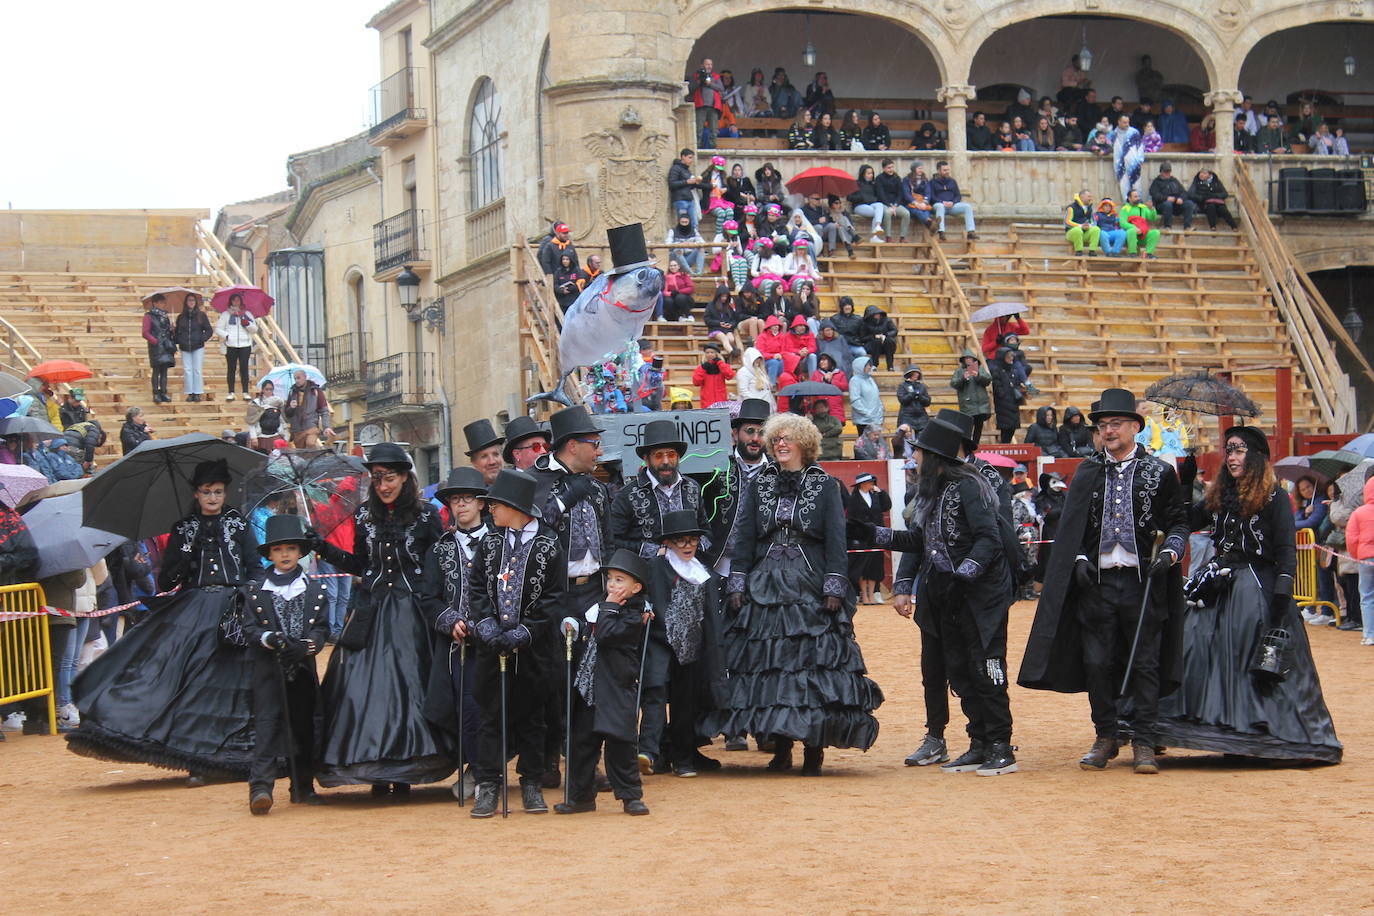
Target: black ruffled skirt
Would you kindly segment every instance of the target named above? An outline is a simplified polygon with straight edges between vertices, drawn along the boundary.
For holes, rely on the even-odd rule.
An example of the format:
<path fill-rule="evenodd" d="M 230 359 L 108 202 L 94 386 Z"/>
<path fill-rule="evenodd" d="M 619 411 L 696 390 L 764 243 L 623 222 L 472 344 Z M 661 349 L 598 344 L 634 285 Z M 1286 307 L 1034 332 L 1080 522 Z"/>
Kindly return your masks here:
<path fill-rule="evenodd" d="M 870 748 L 878 735 L 878 722 L 871 713 L 884 701 L 881 690 L 868 676 L 852 625 L 853 598 L 835 615 L 823 610 L 822 578 L 799 556 L 765 559 L 747 578 L 747 596 L 737 616 L 725 626 L 726 702 L 706 717 L 705 734 L 772 736 L 796 739 L 811 747 Z"/>
<path fill-rule="evenodd" d="M 1266 631 L 1272 571 L 1264 568 L 1236 568 L 1232 584 L 1214 607 L 1191 612 L 1185 623 L 1183 682 L 1175 693 L 1160 700 L 1158 735 L 1161 744 L 1254 757 L 1339 763 L 1343 749 L 1325 704 L 1304 626 L 1294 612 L 1287 627 L 1293 638 L 1292 671 L 1279 683 L 1257 678 L 1248 671 L 1257 644 Z"/>
<path fill-rule="evenodd" d="M 390 589 L 380 597 L 368 647 L 358 650 L 335 647 L 321 689 L 324 716 L 321 758 L 316 775 L 323 786 L 394 782 L 414 785 L 445 780 L 458 766 L 452 736 L 429 721 L 423 714 L 432 665 L 446 660 L 435 661 L 436 637 L 427 626 L 415 597 L 408 593 Z M 369 594 L 355 591 L 356 600 L 369 600 Z"/>
<path fill-rule="evenodd" d="M 69 749 L 78 754 L 105 760 L 142 763 L 229 779 L 246 779 L 253 750 L 252 703 L 252 661 L 246 650 L 221 643 L 219 623 L 235 592 L 229 587 L 186 589 L 168 600 L 89 665 L 74 681 L 73 692 L 82 725 L 66 736 Z"/>

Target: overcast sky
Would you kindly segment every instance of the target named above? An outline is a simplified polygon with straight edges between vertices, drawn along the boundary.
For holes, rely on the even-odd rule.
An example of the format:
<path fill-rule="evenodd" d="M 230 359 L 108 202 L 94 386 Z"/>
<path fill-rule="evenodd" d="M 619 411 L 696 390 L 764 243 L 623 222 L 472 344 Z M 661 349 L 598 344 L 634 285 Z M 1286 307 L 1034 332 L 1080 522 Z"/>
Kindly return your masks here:
<path fill-rule="evenodd" d="M 0 17 L 0 206 L 18 209 L 203 208 L 212 212 L 226 203 L 261 196 L 284 188 L 286 155 L 343 139 L 365 128 L 369 88 L 380 81 L 377 33 L 364 25 L 388 0 L 48 0 L 44 2 L 3 2 Z"/>

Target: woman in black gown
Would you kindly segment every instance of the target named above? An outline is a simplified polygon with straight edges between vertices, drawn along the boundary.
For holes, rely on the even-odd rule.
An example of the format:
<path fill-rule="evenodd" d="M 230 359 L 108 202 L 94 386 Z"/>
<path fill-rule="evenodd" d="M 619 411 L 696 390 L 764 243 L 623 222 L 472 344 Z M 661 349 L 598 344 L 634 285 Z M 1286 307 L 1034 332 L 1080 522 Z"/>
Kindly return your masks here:
<path fill-rule="evenodd" d="M 384 442 L 372 448 L 366 465 L 372 478 L 368 500 L 354 513 L 354 548 L 351 554 L 317 538 L 312 546 L 326 563 L 362 579 L 352 591 L 351 606 L 322 684 L 324 716 L 318 778 L 324 787 L 371 783 L 373 795 L 407 796 L 410 785 L 440 781 L 452 774 L 457 766 L 453 716 L 427 718 L 425 711 L 432 666 L 447 661 L 440 655 L 441 637 L 423 614 L 419 593 L 426 557 L 443 532 L 437 509 L 421 498 L 411 462 L 401 445 Z"/>
<path fill-rule="evenodd" d="M 1338 763 L 1343 752 L 1324 700 L 1305 630 L 1292 602 L 1293 579 L 1296 569 L 1296 542 L 1293 515 L 1286 492 L 1274 482 L 1266 437 L 1253 427 L 1234 427 L 1225 433 L 1226 461 L 1201 502 L 1192 507 L 1192 528 L 1212 527 L 1216 557 L 1189 582 L 1190 593 L 1202 599 L 1202 606 L 1188 615 L 1185 627 L 1183 682 L 1179 689 L 1160 703 L 1158 736 L 1161 744 L 1261 758 Z M 1256 647 L 1267 632 L 1280 627 L 1290 635 L 1291 671 L 1281 680 L 1251 672 Z M 1199 594 L 1191 591 L 1203 577 L 1211 577 L 1212 587 Z M 1189 488 L 1196 470 L 1185 466 L 1182 481 Z"/>
<path fill-rule="evenodd" d="M 189 770 L 193 786 L 209 777 L 246 780 L 253 747 L 251 696 L 252 662 L 245 649 L 221 639 L 221 621 L 239 587 L 260 571 L 252 528 L 235 508 L 223 508 L 231 475 L 225 461 L 202 462 L 194 470 L 192 484 L 198 510 L 175 525 L 165 549 L 158 578 L 158 591 L 180 590 L 168 598 L 146 600 L 154 610 L 81 673 L 72 686 L 82 725 L 67 735 L 69 749 L 84 756 Z"/>
<path fill-rule="evenodd" d="M 820 434 L 809 419 L 788 413 L 771 416 L 763 430 L 764 444 L 776 462 L 759 471 L 744 493 L 729 584 L 724 643 L 728 679 L 726 701 L 706 717 L 705 734 L 745 735 L 773 739 L 775 752 L 769 770 L 791 770 L 794 741 L 804 744 L 803 775 L 820 775 L 825 747 L 869 748 L 877 737 L 878 723 L 871 713 L 883 702 L 882 690 L 869 678 L 853 630 L 854 597 L 847 578 L 845 522 L 839 485 L 815 463 L 820 447 Z"/>

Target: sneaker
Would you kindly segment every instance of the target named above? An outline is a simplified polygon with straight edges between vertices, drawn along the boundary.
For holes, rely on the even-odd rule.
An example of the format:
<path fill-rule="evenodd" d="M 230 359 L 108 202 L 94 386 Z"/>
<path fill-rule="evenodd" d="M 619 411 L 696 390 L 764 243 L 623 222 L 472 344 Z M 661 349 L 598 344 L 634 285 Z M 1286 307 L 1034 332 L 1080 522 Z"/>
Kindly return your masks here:
<path fill-rule="evenodd" d="M 1008 742 L 995 742 L 990 745 L 985 763 L 974 772 L 979 776 L 995 776 L 1017 772 L 1019 768 L 1014 755 L 1014 748 Z"/>
<path fill-rule="evenodd" d="M 466 801 L 474 797 L 476 790 L 475 776 L 469 766 L 450 788 L 455 799 Z"/>
<path fill-rule="evenodd" d="M 1347 619 L 1345 621 L 1337 625 L 1337 629 L 1345 631 L 1358 630 L 1362 629 L 1362 623 Z"/>
<path fill-rule="evenodd" d="M 1336 621 L 1334 616 L 1330 614 L 1321 614 L 1318 616 L 1308 621 L 1309 625 L 1318 626 L 1327 626 L 1334 625 Z"/>
<path fill-rule="evenodd" d="M 230 392 L 226 394 L 225 400 L 231 402 L 235 400 L 235 392 Z"/>
<path fill-rule="evenodd" d="M 477 818 L 490 818 L 495 815 L 498 803 L 499 788 L 497 783 L 483 783 L 477 786 L 476 799 L 470 813 L 470 817 Z"/>
<path fill-rule="evenodd" d="M 522 786 L 522 807 L 526 814 L 540 814 L 547 813 L 549 809 L 542 794 L 542 790 L 538 784 L 527 784 Z"/>
<path fill-rule="evenodd" d="M 675 775 L 681 778 L 693 778 L 697 776 L 698 772 L 691 762 L 682 762 L 675 765 L 674 769 Z"/>
<path fill-rule="evenodd" d="M 982 741 L 975 739 L 971 741 L 969 749 L 958 757 L 951 761 L 942 765 L 941 772 L 958 773 L 975 771 L 988 760 L 987 750 Z"/>
<path fill-rule="evenodd" d="M 270 790 L 260 789 L 253 792 L 250 801 L 250 810 L 253 815 L 265 815 L 269 813 L 273 805 L 273 798 Z"/>
<path fill-rule="evenodd" d="M 1361 646 L 1374 646 L 1374 638 L 1366 637 L 1361 638 Z"/>
<path fill-rule="evenodd" d="M 883 237 L 879 234 L 874 234 L 869 240 L 869 244 L 882 244 L 884 241 Z"/>
<path fill-rule="evenodd" d="M 727 752 L 748 751 L 747 739 L 741 736 L 726 739 L 724 747 Z"/>
<path fill-rule="evenodd" d="M 80 725 L 80 716 L 78 711 L 74 704 L 69 703 L 57 709 L 57 717 L 59 729 L 74 729 Z"/>
<path fill-rule="evenodd" d="M 0 728 L 9 731 L 18 731 L 22 730 L 25 719 L 24 713 L 20 712 L 16 712 L 4 717 L 0 722 Z"/>
<path fill-rule="evenodd" d="M 1304 620 L 1309 623 L 1322 614 L 1313 608 L 1308 608 L 1301 611 L 1301 615 Z"/>
<path fill-rule="evenodd" d="M 903 761 L 906 766 L 927 766 L 938 763 L 946 763 L 949 759 L 945 738 L 927 734 L 918 748 Z"/>

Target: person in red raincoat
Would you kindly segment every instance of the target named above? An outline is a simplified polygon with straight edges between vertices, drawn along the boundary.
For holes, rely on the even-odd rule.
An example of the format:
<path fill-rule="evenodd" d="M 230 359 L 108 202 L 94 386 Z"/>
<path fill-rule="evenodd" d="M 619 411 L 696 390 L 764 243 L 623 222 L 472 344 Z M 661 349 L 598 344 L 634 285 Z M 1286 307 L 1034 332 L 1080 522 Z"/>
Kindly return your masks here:
<path fill-rule="evenodd" d="M 987 359 L 991 360 L 995 358 L 996 352 L 1001 345 L 1001 338 L 1007 334 L 1015 334 L 1019 336 L 1026 336 L 1031 332 L 1028 324 L 1017 314 L 995 318 L 991 324 L 986 328 L 982 338 L 982 349 Z"/>
<path fill-rule="evenodd" d="M 693 370 L 692 383 L 700 389 L 700 407 L 706 408 L 715 403 L 729 399 L 727 382 L 734 377 L 734 368 L 723 360 L 719 343 L 712 341 L 702 346 L 705 353 L 702 363 Z"/>

